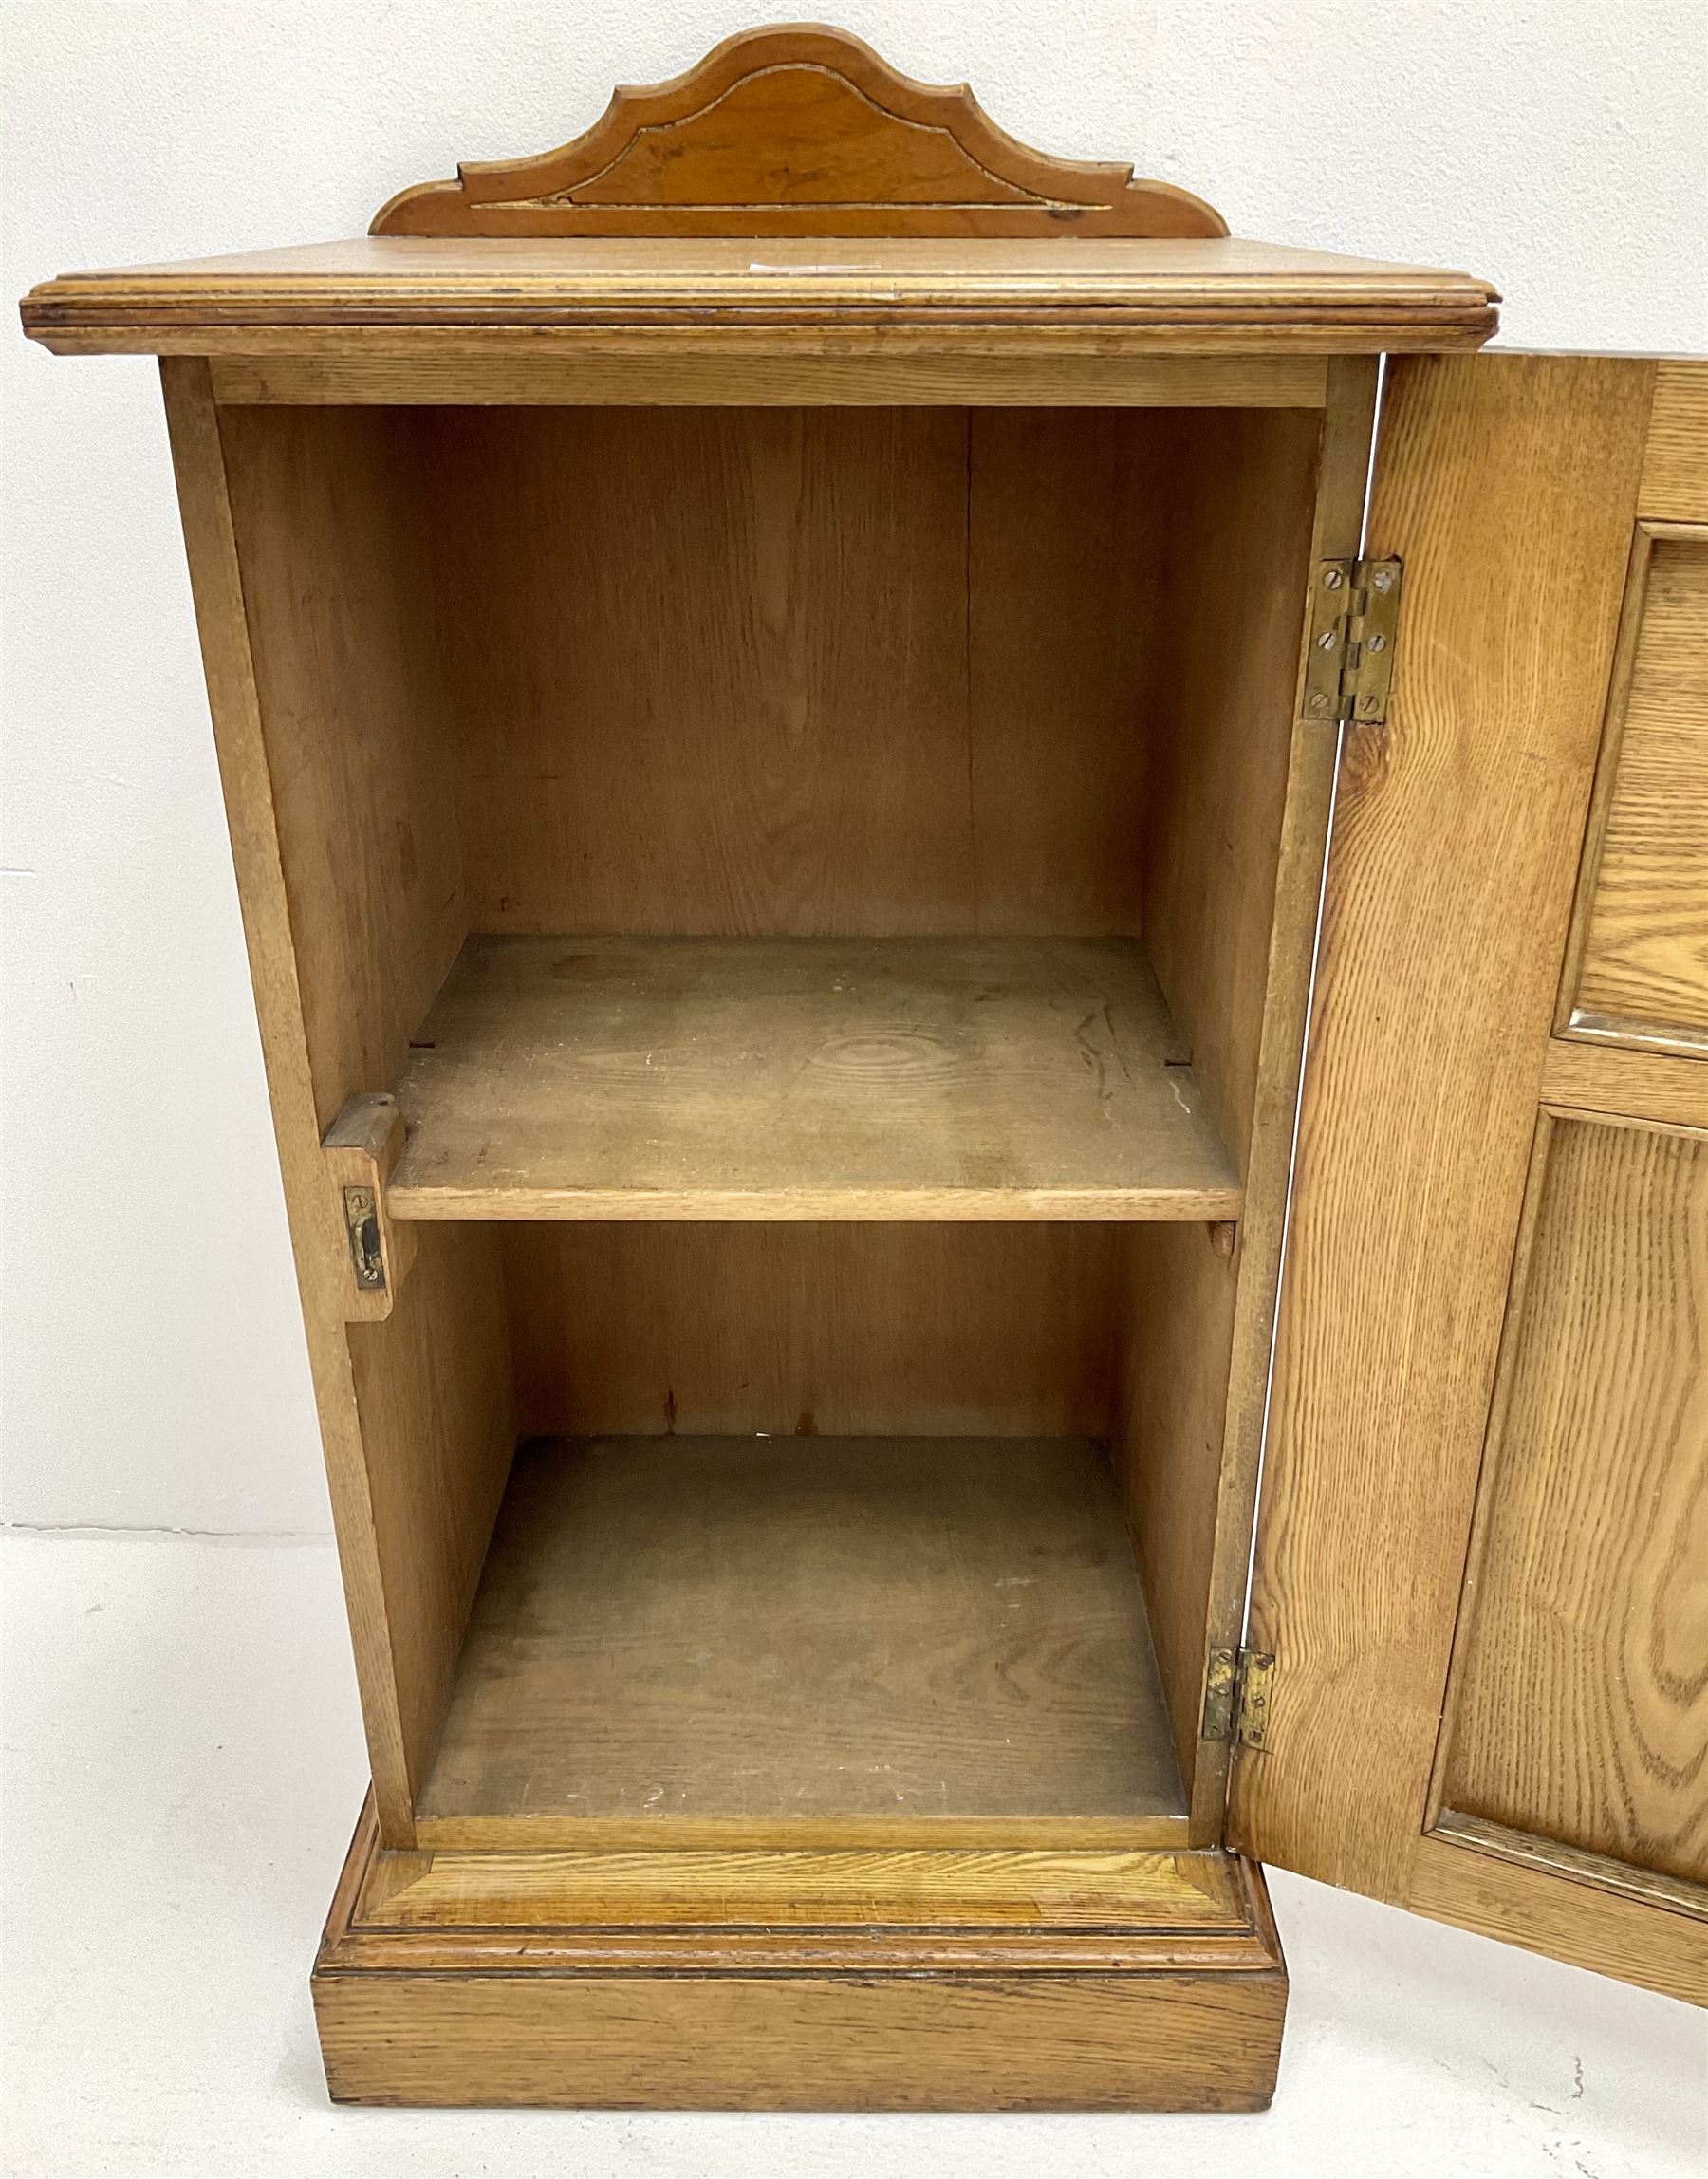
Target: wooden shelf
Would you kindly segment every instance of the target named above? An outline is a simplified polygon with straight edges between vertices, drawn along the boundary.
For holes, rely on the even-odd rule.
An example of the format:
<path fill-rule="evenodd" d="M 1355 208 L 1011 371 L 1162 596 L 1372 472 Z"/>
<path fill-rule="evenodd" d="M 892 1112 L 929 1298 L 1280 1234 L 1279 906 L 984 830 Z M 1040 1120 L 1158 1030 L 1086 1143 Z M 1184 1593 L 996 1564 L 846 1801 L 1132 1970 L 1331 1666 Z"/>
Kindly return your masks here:
<path fill-rule="evenodd" d="M 776 1843 L 997 1844 L 1049 1835 L 1126 1846 L 1184 1844 L 1186 1811 L 1133 1557 L 1105 1455 L 1088 1439 L 705 1438 L 543 1440 L 518 1453 L 477 1595 L 442 1737 L 417 1812 L 421 1844 L 472 1846 Z"/>
<path fill-rule="evenodd" d="M 468 941 L 420 1031 L 399 1091 L 408 1142 L 386 1191 L 394 1219 L 1231 1220 L 1241 1210 L 1240 1181 L 1210 1120 L 1141 946 L 1121 940 L 721 940 L 473 938 Z"/>

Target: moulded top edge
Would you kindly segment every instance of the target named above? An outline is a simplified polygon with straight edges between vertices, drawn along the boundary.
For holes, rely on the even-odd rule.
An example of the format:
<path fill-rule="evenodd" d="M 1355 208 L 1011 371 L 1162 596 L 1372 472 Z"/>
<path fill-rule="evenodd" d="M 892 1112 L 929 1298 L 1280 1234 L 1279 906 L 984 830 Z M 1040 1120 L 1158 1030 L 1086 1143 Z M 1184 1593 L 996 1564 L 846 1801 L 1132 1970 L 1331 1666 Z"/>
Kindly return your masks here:
<path fill-rule="evenodd" d="M 642 325 L 933 324 L 973 329 L 1092 322 L 1114 330 L 1167 323 L 1189 335 L 1193 327 L 1366 327 L 1375 336 L 1440 330 L 1442 345 L 1466 345 L 1494 331 L 1496 293 L 1487 283 L 1458 271 L 1394 265 L 1232 238 L 894 239 L 784 237 L 455 239 L 372 236 L 242 255 L 71 273 L 37 286 L 21 306 L 26 332 L 53 345 L 65 334 L 86 348 L 108 327 L 131 347 L 152 327 L 179 348 L 188 330 L 206 328 L 210 353 L 238 328 L 516 327 Z"/>

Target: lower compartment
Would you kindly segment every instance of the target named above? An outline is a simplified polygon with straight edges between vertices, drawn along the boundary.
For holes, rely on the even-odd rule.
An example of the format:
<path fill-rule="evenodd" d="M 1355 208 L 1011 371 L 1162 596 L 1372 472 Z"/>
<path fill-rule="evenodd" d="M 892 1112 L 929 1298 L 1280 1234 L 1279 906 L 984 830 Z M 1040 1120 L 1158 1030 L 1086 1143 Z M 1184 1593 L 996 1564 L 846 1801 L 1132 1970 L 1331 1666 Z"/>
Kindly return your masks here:
<path fill-rule="evenodd" d="M 1087 1438 L 800 1437 L 547 1439 L 518 1451 L 471 1617 L 435 1761 L 416 1806 L 418 1843 L 499 1847 L 682 1843 L 1017 1843 L 1044 1832 L 1053 1843 L 1185 1844 L 1188 1814 L 1133 1554 L 1106 1452 Z"/>
<path fill-rule="evenodd" d="M 377 1809 L 387 1846 L 578 1847 L 670 1844 L 933 1844 L 1005 1846 L 1208 1847 L 1221 1839 L 1227 1741 L 1203 1728 L 1208 1659 L 1237 1640 L 1264 1318 L 1238 1314 L 1241 1250 L 1206 1224 L 422 1224 L 389 1317 L 347 1327 L 389 1641 L 367 1664 Z"/>
<path fill-rule="evenodd" d="M 1286 2002 L 1286 1973 L 1259 1870 L 1224 1852 L 733 1851 L 508 1853 L 381 1852 L 370 1811 L 358 1828 L 314 1971 L 313 1993 L 329 2089 L 337 2101 L 403 2104 L 860 2110 L 1257 2110 L 1272 2095 Z"/>

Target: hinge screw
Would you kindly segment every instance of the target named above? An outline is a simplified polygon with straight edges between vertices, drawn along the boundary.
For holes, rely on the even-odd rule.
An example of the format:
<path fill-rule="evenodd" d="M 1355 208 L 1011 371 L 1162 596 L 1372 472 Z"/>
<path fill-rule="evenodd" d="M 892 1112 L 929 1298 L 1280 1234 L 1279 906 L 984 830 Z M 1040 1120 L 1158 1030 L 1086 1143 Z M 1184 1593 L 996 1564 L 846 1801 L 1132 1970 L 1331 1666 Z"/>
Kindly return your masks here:
<path fill-rule="evenodd" d="M 1309 709 L 1314 712 L 1326 712 L 1329 707 L 1329 697 L 1324 692 L 1318 691 L 1309 698 Z"/>
<path fill-rule="evenodd" d="M 1384 568 L 1378 568 L 1372 575 L 1373 586 L 1378 590 L 1384 593 L 1391 589 L 1393 583 L 1393 576 L 1391 570 Z"/>
<path fill-rule="evenodd" d="M 1372 652 L 1381 652 L 1386 648 L 1386 638 L 1379 631 L 1368 636 L 1366 640 L 1366 648 Z"/>
<path fill-rule="evenodd" d="M 1337 630 L 1327 630 L 1318 637 L 1318 647 L 1325 651 L 1329 651 L 1335 648 L 1339 640 Z"/>
<path fill-rule="evenodd" d="M 1341 570 L 1335 568 L 1330 568 L 1325 570 L 1323 579 L 1325 587 L 1330 590 L 1338 589 L 1343 584 L 1345 578 Z"/>

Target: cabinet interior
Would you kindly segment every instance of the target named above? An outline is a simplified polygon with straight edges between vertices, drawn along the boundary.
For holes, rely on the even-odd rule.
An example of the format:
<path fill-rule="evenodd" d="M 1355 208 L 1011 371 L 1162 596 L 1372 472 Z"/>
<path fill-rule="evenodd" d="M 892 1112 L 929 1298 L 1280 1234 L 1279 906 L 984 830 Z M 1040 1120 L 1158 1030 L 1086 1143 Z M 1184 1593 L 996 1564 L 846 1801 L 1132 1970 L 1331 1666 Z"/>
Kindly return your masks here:
<path fill-rule="evenodd" d="M 1214 1575 L 1247 1183 L 1259 1111 L 1259 1066 L 1322 421 L 1317 409 L 335 407 L 227 406 L 220 420 L 315 1100 L 323 1131 L 352 1095 L 395 1090 L 410 1129 L 386 1201 L 414 1248 L 389 1318 L 347 1329 L 418 1835 L 469 1846 L 713 1838 L 1184 1842 L 1192 1822 L 1206 1648 L 1238 1640 Z"/>

